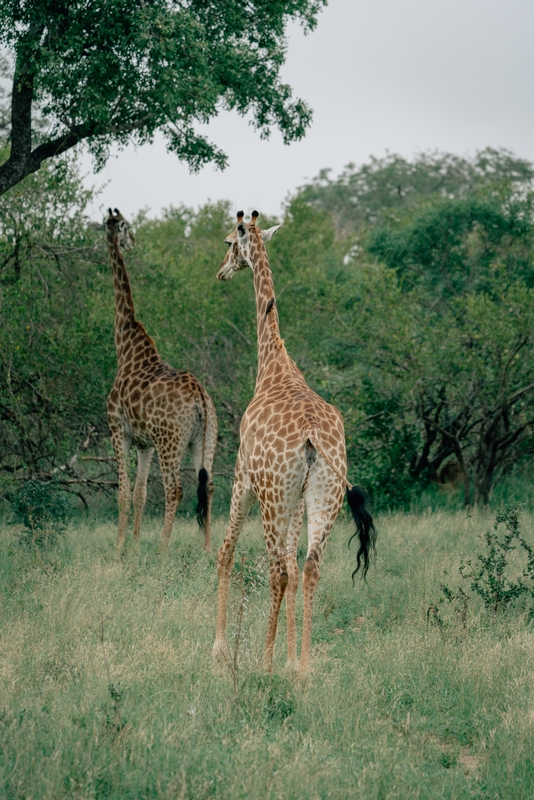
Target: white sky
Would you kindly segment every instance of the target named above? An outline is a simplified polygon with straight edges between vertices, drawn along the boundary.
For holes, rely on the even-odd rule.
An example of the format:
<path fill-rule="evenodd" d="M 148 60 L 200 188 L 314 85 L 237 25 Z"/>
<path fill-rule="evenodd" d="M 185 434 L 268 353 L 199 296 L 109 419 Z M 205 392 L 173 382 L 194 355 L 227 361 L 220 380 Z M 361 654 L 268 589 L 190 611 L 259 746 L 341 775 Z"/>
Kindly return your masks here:
<path fill-rule="evenodd" d="M 151 216 L 157 216 L 162 208 L 183 203 L 195 208 L 210 200 L 229 199 L 234 207 L 278 215 L 287 196 L 326 166 L 337 174 L 348 162 L 362 163 L 389 150 L 410 157 L 419 151 L 436 149 L 467 155 L 487 146 L 508 148 L 520 156 L 534 161 L 534 3 L 530 0 L 332 0 L 320 15 L 316 31 L 305 37 L 298 25 L 290 29 L 288 55 L 282 78 L 315 110 L 312 125 L 303 141 L 285 147 L 277 130 L 266 143 L 238 114 L 225 113 L 208 126 L 208 136 L 230 156 L 230 165 L 223 173 L 209 166 L 194 176 L 172 155 L 166 153 L 163 141 L 117 153 L 99 175 L 91 175 L 91 160 L 84 155 L 83 163 L 89 185 L 108 183 L 91 212 L 94 218 L 102 216 L 98 208 L 119 207 L 126 216 L 133 217 L 140 208 L 148 208 Z"/>

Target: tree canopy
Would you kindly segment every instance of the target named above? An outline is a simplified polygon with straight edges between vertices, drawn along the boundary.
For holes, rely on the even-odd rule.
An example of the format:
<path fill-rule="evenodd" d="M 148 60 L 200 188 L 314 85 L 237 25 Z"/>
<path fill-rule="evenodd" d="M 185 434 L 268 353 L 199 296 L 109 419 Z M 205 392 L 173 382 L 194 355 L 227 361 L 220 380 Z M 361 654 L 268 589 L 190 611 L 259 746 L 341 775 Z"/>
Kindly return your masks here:
<path fill-rule="evenodd" d="M 307 332 L 315 349 L 313 361 L 322 362 L 321 385 L 336 398 L 348 420 L 349 446 L 380 502 L 390 506 L 404 503 L 454 461 L 463 480 L 465 503 L 487 503 L 495 485 L 530 457 L 534 449 L 534 261 L 533 166 L 506 151 L 486 149 L 470 159 L 442 153 L 422 154 L 410 161 L 393 154 L 356 168 L 351 165 L 335 180 L 326 172 L 299 192 L 298 201 L 329 217 L 335 223 L 337 247 L 345 247 L 344 270 L 339 270 L 339 291 L 328 290 L 320 303 L 334 324 L 326 325 L 326 340 L 316 344 L 311 330 Z"/>
<path fill-rule="evenodd" d="M 404 217 L 408 211 L 425 201 L 441 199 L 460 199 L 491 187 L 511 186 L 522 191 L 533 189 L 534 167 L 530 162 L 502 149 L 486 148 L 471 158 L 440 152 L 423 152 L 413 159 L 407 159 L 395 153 L 389 153 L 383 158 L 370 157 L 369 162 L 359 166 L 349 163 L 339 176 L 332 178 L 330 169 L 325 169 L 309 184 L 301 188 L 299 194 L 307 202 L 333 215 L 339 233 L 347 234 L 388 219 Z"/>
<path fill-rule="evenodd" d="M 103 166 L 112 143 L 121 146 L 132 140 L 141 144 L 151 140 L 158 129 L 164 133 L 168 148 L 195 171 L 208 161 L 224 168 L 227 155 L 195 129 L 195 123 L 206 123 L 224 109 L 233 109 L 242 115 L 249 114 L 260 135 L 267 138 L 272 127 L 278 127 L 286 144 L 303 136 L 311 118 L 311 111 L 304 101 L 292 98 L 292 89 L 279 78 L 286 51 L 285 29 L 291 20 L 299 20 L 307 31 L 313 29 L 323 0 L 200 0 L 27 0 L 6 0 L 0 6 L 0 42 L 15 62 L 11 97 L 10 156 L 0 168 L 0 195 L 39 168 L 42 163 L 85 140 L 98 166 Z"/>
<path fill-rule="evenodd" d="M 408 506 L 425 494 L 442 497 L 435 483 L 456 470 L 465 503 L 487 503 L 498 483 L 528 467 L 534 451 L 534 223 L 528 176 L 516 181 L 504 169 L 491 182 L 485 174 L 447 195 L 421 191 L 418 202 L 381 209 L 377 198 L 375 219 L 343 233 L 325 198 L 313 184 L 313 201 L 306 186 L 289 201 L 279 235 L 268 245 L 283 336 L 289 351 L 314 389 L 344 414 L 350 479 L 367 488 L 377 509 Z M 113 339 L 114 304 L 112 274 L 103 234 L 89 225 L 84 213 L 88 198 L 73 159 L 67 156 L 48 162 L 0 199 L 0 492 L 7 496 L 21 480 L 50 479 L 90 500 L 92 490 L 112 490 L 116 480 L 105 413 L 105 400 L 117 367 Z M 220 435 L 215 464 L 215 509 L 226 513 L 239 436 L 240 418 L 252 396 L 256 373 L 256 321 L 253 283 L 248 274 L 228 285 L 214 279 L 225 249 L 223 241 L 236 220 L 227 203 L 217 203 L 195 210 L 183 207 L 168 210 L 157 219 L 136 219 L 136 248 L 126 255 L 137 315 L 155 341 L 163 358 L 178 368 L 192 371 L 208 389 L 217 407 Z M 390 164 L 372 161 L 376 184 L 385 185 Z M 186 470 L 184 514 L 195 491 Z M 416 160 L 405 164 L 424 179 L 423 165 Z M 514 165 L 513 157 L 496 151 L 495 160 Z M 355 204 L 340 207 L 341 217 L 350 218 Z M 160 481 L 151 480 L 151 498 L 155 502 Z M 275 223 L 262 215 L 263 228 Z"/>

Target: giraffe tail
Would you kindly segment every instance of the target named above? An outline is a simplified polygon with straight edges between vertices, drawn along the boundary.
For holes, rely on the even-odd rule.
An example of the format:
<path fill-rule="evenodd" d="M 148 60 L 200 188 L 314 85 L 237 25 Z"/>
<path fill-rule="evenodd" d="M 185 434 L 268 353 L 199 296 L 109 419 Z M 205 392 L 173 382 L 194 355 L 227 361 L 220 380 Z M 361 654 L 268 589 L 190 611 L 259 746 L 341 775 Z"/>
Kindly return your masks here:
<path fill-rule="evenodd" d="M 207 492 L 209 476 L 207 470 L 203 467 L 199 470 L 198 479 L 197 498 L 196 515 L 197 521 L 200 527 L 204 530 L 208 507 L 208 490 Z"/>
<path fill-rule="evenodd" d="M 357 573 L 362 567 L 362 575 L 365 580 L 369 568 L 371 556 L 375 552 L 376 542 L 376 531 L 371 513 L 368 508 L 368 500 L 367 496 L 362 488 L 350 484 L 344 475 L 336 468 L 320 443 L 320 437 L 318 428 L 308 428 L 307 434 L 310 442 L 321 455 L 330 467 L 346 484 L 346 498 L 356 525 L 356 530 L 349 540 L 349 547 L 355 535 L 358 535 L 360 543 L 356 556 L 357 560 L 356 567 L 352 574 L 353 585 Z"/>
<path fill-rule="evenodd" d="M 206 532 L 206 523 L 208 516 L 208 509 L 209 501 L 208 488 L 210 479 L 210 475 L 204 466 L 199 469 L 198 478 L 196 516 L 198 524 L 202 531 Z M 205 393 L 201 386 L 199 386 L 199 393 L 201 410 L 202 426 L 202 459 L 201 463 L 204 464 L 206 455 L 206 443 L 208 428 L 208 407 Z"/>
<path fill-rule="evenodd" d="M 357 486 L 353 486 L 347 489 L 346 496 L 356 526 L 356 530 L 349 540 L 349 547 L 355 535 L 358 535 L 360 544 L 356 557 L 357 561 L 356 567 L 352 574 L 352 580 L 354 585 L 354 580 L 357 573 L 362 566 L 362 575 L 365 581 L 370 562 L 370 558 L 375 550 L 376 540 L 376 531 L 371 513 L 367 507 L 367 497 L 363 489 Z"/>

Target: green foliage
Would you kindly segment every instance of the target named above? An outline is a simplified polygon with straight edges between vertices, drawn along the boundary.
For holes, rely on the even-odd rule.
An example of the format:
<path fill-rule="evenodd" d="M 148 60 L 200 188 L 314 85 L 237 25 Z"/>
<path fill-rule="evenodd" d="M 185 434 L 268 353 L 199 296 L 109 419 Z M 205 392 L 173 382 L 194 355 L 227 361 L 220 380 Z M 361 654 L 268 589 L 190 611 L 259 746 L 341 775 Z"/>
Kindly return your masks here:
<path fill-rule="evenodd" d="M 471 579 L 471 587 L 482 599 L 486 608 L 496 617 L 500 610 L 504 611 L 513 600 L 525 594 L 534 599 L 534 548 L 526 542 L 520 531 L 519 522 L 519 507 L 511 506 L 497 513 L 493 532 L 487 531 L 485 537 L 486 552 L 478 554 L 474 565 L 469 561 L 465 563 L 472 568 Z M 513 580 L 507 576 L 507 570 L 512 552 L 517 549 L 522 553 L 524 564 L 519 575 Z M 499 524 L 504 524 L 506 532 L 502 538 L 498 535 Z"/>
<path fill-rule="evenodd" d="M 42 546 L 54 540 L 66 530 L 71 514 L 70 505 L 64 494 L 51 482 L 46 483 L 33 480 L 24 483 L 13 496 L 11 503 L 14 523 L 21 524 L 26 528 L 21 537 L 28 543 L 37 546 Z"/>
<path fill-rule="evenodd" d="M 406 219 L 387 221 L 371 230 L 367 239 L 367 250 L 389 267 L 394 268 L 404 289 L 416 287 L 429 303 L 438 304 L 443 308 L 448 299 L 469 293 L 492 292 L 495 274 L 503 282 L 523 280 L 531 288 L 534 284 L 534 263 L 532 253 L 534 230 L 531 193 L 523 200 L 501 186 L 501 193 L 473 194 L 464 198 L 440 200 L 414 208 Z"/>
<path fill-rule="evenodd" d="M 0 42 L 15 62 L 13 81 L 16 89 L 12 96 L 11 158 L 0 170 L 0 194 L 37 169 L 44 159 L 54 157 L 85 140 L 99 168 L 105 163 L 112 143 L 124 147 L 131 139 L 141 144 L 152 140 L 158 129 L 165 136 L 168 148 L 195 171 L 210 161 L 224 168 L 227 156 L 194 126 L 207 123 L 223 109 L 236 111 L 241 115 L 251 114 L 254 125 L 265 139 L 275 125 L 287 143 L 303 136 L 311 120 L 311 111 L 304 101 L 292 98 L 291 88 L 281 80 L 280 72 L 286 56 L 285 30 L 290 22 L 299 21 L 306 30 L 313 29 L 324 0 L 258 0 L 244 5 L 234 0 L 155 0 L 149 3 L 120 0 L 60 2 L 56 0 L 33 0 L 23 3 L 3 2 L 0 14 Z M 42 125 L 32 128 L 32 108 L 40 114 Z"/>
<path fill-rule="evenodd" d="M 486 189 L 501 189 L 503 184 L 521 193 L 532 188 L 534 173 L 532 164 L 503 149 L 485 148 L 470 159 L 447 153 L 423 152 L 410 161 L 396 154 L 389 154 L 382 158 L 371 157 L 370 162 L 358 167 L 350 163 L 337 178 L 332 178 L 328 169 L 323 170 L 315 180 L 300 189 L 300 197 L 315 207 L 332 214 L 338 233 L 342 236 L 382 223 L 386 219 L 390 221 L 404 217 L 406 213 L 428 201 L 460 199 Z"/>
<path fill-rule="evenodd" d="M 49 165 L 20 184 L 0 201 L 0 415 L 0 462 L 4 475 L 50 476 L 52 469 L 64 467 L 63 472 L 69 473 L 68 463 L 88 436 L 94 441 L 107 432 L 104 410 L 105 395 L 113 376 L 114 352 L 104 346 L 112 335 L 112 319 L 99 321 L 95 316 L 92 304 L 99 281 L 96 267 L 100 242 L 88 227 L 84 211 L 91 194 L 83 190 L 75 160 L 62 160 Z"/>
<path fill-rule="evenodd" d="M 338 231 L 338 245 L 345 242 L 348 280 L 341 280 L 339 293 L 329 292 L 326 307 L 336 326 L 327 334 L 328 366 L 324 352 L 315 354 L 329 378 L 324 382 L 348 419 L 349 453 L 362 467 L 379 503 L 394 506 L 405 504 L 440 474 L 440 470 L 453 456 L 463 473 L 464 503 L 487 503 L 495 485 L 533 452 L 534 367 L 532 344 L 534 340 L 532 246 L 533 242 L 531 176 L 526 164 L 520 169 L 506 153 L 495 153 L 488 162 L 482 153 L 472 162 L 463 162 L 463 176 L 445 199 L 422 181 L 411 202 L 382 213 L 355 235 Z M 304 188 L 299 196 L 317 207 L 328 208 L 329 187 L 316 185 L 311 195 Z M 412 164 L 414 175 L 430 177 L 445 164 L 422 156 Z M 387 186 L 393 162 L 372 162 L 373 180 Z M 396 169 L 410 166 L 394 159 Z"/>
<path fill-rule="evenodd" d="M 534 313 L 530 168 L 503 152 L 490 152 L 457 163 L 453 157 L 423 157 L 394 166 L 416 176 L 410 202 L 381 213 L 354 231 L 339 231 L 325 187 L 315 186 L 313 196 L 302 190 L 288 204 L 279 235 L 268 245 L 283 335 L 290 355 L 298 362 L 312 388 L 340 409 L 345 419 L 350 479 L 367 487 L 376 508 L 408 508 L 425 492 L 439 496 L 444 467 L 455 464 L 464 504 L 488 503 L 495 488 L 527 466 L 534 451 Z M 86 503 L 94 490 L 112 496 L 116 477 L 109 444 L 104 400 L 115 375 L 113 336 L 114 299 L 110 265 L 102 235 L 89 226 L 84 216 L 88 195 L 82 189 L 75 161 L 58 161 L 18 185 L 0 205 L 0 479 L 4 485 L 13 477 L 48 477 L 58 468 L 64 485 L 77 490 Z M 137 245 L 127 258 L 136 312 L 168 363 L 196 374 L 213 397 L 219 418 L 219 442 L 215 464 L 215 513 L 227 513 L 242 414 L 253 394 L 256 374 L 256 326 L 253 284 L 248 272 L 226 285 L 214 279 L 225 250 L 223 242 L 235 221 L 227 202 L 198 208 L 171 208 L 154 221 L 142 214 L 135 222 Z M 391 161 L 368 164 L 378 187 L 389 186 Z M 184 471 L 185 497 L 180 513 L 188 515 L 193 509 L 193 474 Z M 162 498 L 156 464 L 150 482 L 149 507 L 156 509 Z M 447 198 L 429 188 L 442 167 L 447 175 Z M 370 209 L 386 202 L 379 188 L 368 196 Z M 276 221 L 261 216 L 264 228 Z"/>
<path fill-rule="evenodd" d="M 431 621 L 443 628 L 444 622 L 439 607 L 446 601 L 460 620 L 463 631 L 468 631 L 468 608 L 470 603 L 477 595 L 483 602 L 484 607 L 494 620 L 508 609 L 514 600 L 524 596 L 530 601 L 534 601 L 534 549 L 521 534 L 519 521 L 520 511 L 519 506 L 509 506 L 496 513 L 493 531 L 486 531 L 483 537 L 484 551 L 476 553 L 474 558 L 462 558 L 459 566 L 460 584 L 451 588 L 448 584 L 441 582 L 442 599 L 429 608 L 428 615 Z M 504 525 L 505 531 L 503 535 L 499 534 L 499 525 Z"/>

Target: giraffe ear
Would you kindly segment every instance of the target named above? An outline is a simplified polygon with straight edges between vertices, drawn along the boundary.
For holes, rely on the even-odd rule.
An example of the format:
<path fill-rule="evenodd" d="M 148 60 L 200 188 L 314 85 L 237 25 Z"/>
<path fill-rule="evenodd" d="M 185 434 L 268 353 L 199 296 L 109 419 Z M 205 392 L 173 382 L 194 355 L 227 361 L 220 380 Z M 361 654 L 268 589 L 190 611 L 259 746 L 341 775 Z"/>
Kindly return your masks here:
<path fill-rule="evenodd" d="M 248 236 L 249 233 L 247 225 L 241 220 L 238 223 L 237 227 L 237 231 L 240 239 L 244 241 Z"/>
<path fill-rule="evenodd" d="M 262 240 L 263 238 L 264 243 L 270 241 L 272 238 L 276 233 L 281 226 L 282 225 L 277 225 L 261 232 Z"/>

